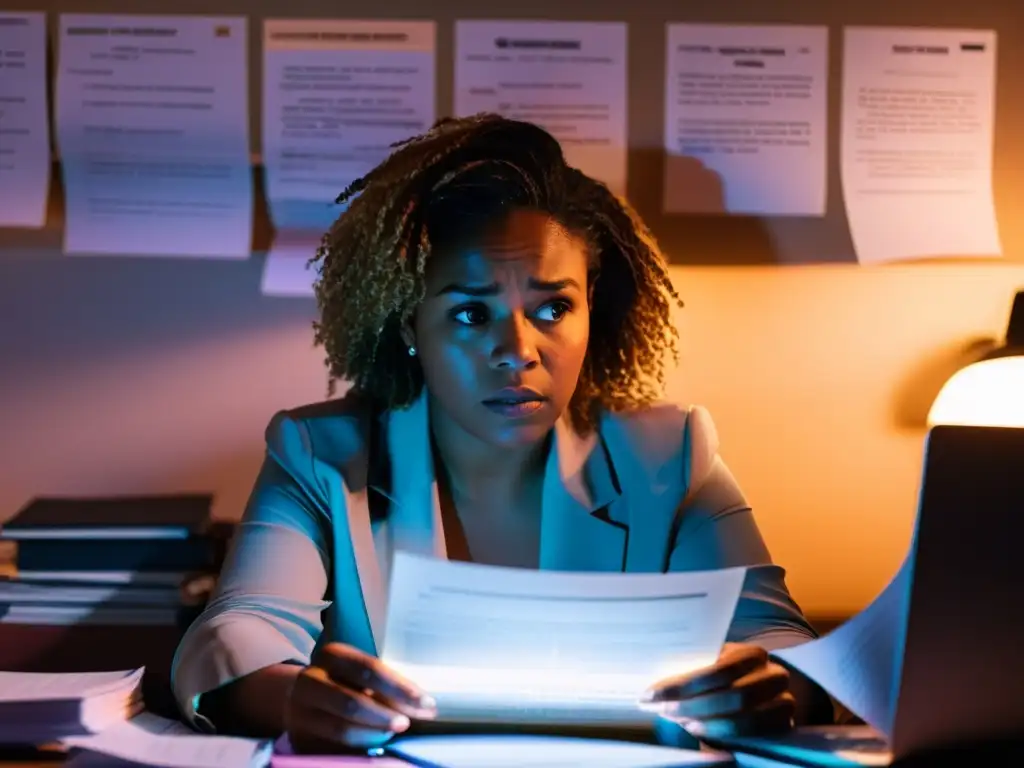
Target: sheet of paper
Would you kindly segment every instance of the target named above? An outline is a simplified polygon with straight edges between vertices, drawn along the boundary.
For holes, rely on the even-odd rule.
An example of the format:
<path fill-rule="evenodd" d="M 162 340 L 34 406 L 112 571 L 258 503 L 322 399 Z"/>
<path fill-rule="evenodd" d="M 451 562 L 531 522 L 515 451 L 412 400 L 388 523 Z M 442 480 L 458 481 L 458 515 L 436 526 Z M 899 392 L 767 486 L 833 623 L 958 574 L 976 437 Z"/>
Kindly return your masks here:
<path fill-rule="evenodd" d="M 455 90 L 454 104 L 457 115 L 466 116 L 481 112 L 493 112 L 540 125 L 559 139 L 569 164 L 608 185 L 618 195 L 626 194 L 627 162 L 627 24 L 616 22 L 503 21 L 461 21 L 456 22 Z"/>
<path fill-rule="evenodd" d="M 144 670 L 140 668 L 135 670 L 83 673 L 27 673 L 0 671 L 0 702 L 76 700 L 118 691 L 129 692 L 140 683 Z"/>
<path fill-rule="evenodd" d="M 859 260 L 864 263 L 939 257 L 999 256 L 1002 252 L 992 189 L 993 138 L 996 65 L 996 34 L 991 30 L 846 28 L 843 49 L 841 152 L 842 188 L 853 242 Z"/>
<path fill-rule="evenodd" d="M 272 742 L 235 737 L 200 734 L 177 722 L 144 712 L 128 721 L 112 726 L 97 734 L 62 740 L 68 746 L 142 765 L 164 768 L 253 768 L 266 766 L 272 747 Z"/>
<path fill-rule="evenodd" d="M 774 652 L 776 656 L 801 671 L 888 739 L 892 740 L 898 696 L 911 583 L 913 576 L 913 559 L 910 555 L 881 594 L 864 610 L 830 633 L 816 640 Z"/>
<path fill-rule="evenodd" d="M 400 738 L 388 746 L 388 751 L 406 758 L 419 765 L 442 766 L 446 768 L 551 768 L 563 766 L 585 766 L 592 768 L 680 768 L 691 766 L 733 765 L 733 758 L 727 754 L 678 749 L 641 743 L 548 736 L 510 735 L 469 735 L 465 736 L 437 736 Z"/>
<path fill-rule="evenodd" d="M 352 182 L 367 173 L 391 153 L 392 145 L 428 130 L 436 120 L 435 87 L 436 23 L 431 21 L 311 19 L 267 19 L 263 26 L 264 51 L 262 128 L 266 191 L 277 236 L 265 262 L 261 291 L 267 296 L 311 296 L 314 273 L 305 267 L 327 229 L 344 209 L 334 199 Z"/>
<path fill-rule="evenodd" d="M 321 241 L 311 233 L 291 231 L 279 234 L 267 253 L 261 278 L 261 293 L 266 296 L 285 297 L 314 297 L 313 285 L 317 276 L 316 269 L 308 263 L 314 255 Z"/>
<path fill-rule="evenodd" d="M 65 251 L 71 254 L 104 254 L 234 258 L 248 258 L 252 246 L 253 192 L 248 132 L 246 19 L 185 16 L 121 16 L 69 14 L 60 16 L 60 52 L 55 101 L 57 133 L 66 190 Z"/>
<path fill-rule="evenodd" d="M 733 617 L 746 570 L 742 568 L 703 572 L 662 574 L 620 574 L 572 573 L 495 567 L 424 557 L 399 551 L 392 566 L 382 659 L 408 676 L 437 700 L 440 720 L 645 725 L 654 717 L 637 706 L 646 688 L 664 677 L 701 668 L 716 661 Z"/>
<path fill-rule="evenodd" d="M 671 213 L 731 213 L 735 214 L 817 216 L 824 214 L 826 203 L 828 29 L 820 26 L 668 24 L 665 91 L 665 149 L 664 210 Z"/>
<path fill-rule="evenodd" d="M 51 169 L 46 63 L 47 44 L 45 14 L 41 12 L 21 13 L 2 12 L 0 16 L 0 227 L 42 227 L 45 223 Z"/>
<path fill-rule="evenodd" d="M 435 121 L 435 21 L 306 19 L 300 20 L 267 19 L 263 27 L 264 50 L 262 136 L 268 200 L 276 229 L 312 230 L 318 238 L 339 215 L 333 200 L 351 183 L 385 159 L 395 143 L 426 131 Z"/>

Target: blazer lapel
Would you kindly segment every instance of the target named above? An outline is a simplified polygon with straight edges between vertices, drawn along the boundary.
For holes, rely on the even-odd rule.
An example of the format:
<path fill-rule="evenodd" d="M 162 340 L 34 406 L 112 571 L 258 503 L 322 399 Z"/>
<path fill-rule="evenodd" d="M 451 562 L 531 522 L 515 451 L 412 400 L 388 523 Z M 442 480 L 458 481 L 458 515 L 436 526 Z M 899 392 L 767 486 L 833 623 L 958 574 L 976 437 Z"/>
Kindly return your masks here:
<path fill-rule="evenodd" d="M 394 552 L 400 550 L 442 558 L 447 556 L 430 441 L 428 406 L 425 394 L 406 409 L 389 411 L 382 418 L 385 441 L 371 450 L 387 450 L 386 478 L 371 472 L 365 492 L 347 492 L 348 525 L 366 614 L 375 649 L 380 650 L 384 636 L 387 605 L 387 584 Z M 546 464 L 543 491 L 540 566 L 543 570 L 614 572 L 637 568 L 637 563 L 628 563 L 628 552 L 636 548 L 619 480 L 621 472 L 613 460 L 614 452 L 598 430 L 581 436 L 564 417 L 556 423 Z M 372 523 L 367 493 L 380 493 L 390 503 L 386 520 Z"/>
<path fill-rule="evenodd" d="M 346 573 L 337 574 L 335 592 L 342 605 L 358 605 L 361 600 L 365 610 L 365 621 L 352 619 L 345 624 L 345 635 L 349 641 L 369 652 L 380 653 L 385 635 L 388 584 L 394 553 L 397 549 L 444 558 L 446 554 L 432 460 L 425 398 L 420 398 L 407 409 L 387 411 L 370 429 L 366 484 L 359 490 L 344 488 L 347 530 L 340 530 L 339 520 L 335 524 L 337 547 L 351 546 L 350 561 L 340 549 L 338 562 L 355 562 L 357 579 Z M 373 494 L 379 495 L 387 506 L 387 513 L 375 519 L 370 510 Z M 356 611 L 339 611 L 340 616 L 360 616 Z"/>
<path fill-rule="evenodd" d="M 431 447 L 427 399 L 424 393 L 408 409 L 389 411 L 387 431 L 387 448 L 391 463 L 390 488 L 391 509 L 388 517 L 393 548 L 424 555 L 446 558 L 446 549 L 441 520 L 441 513 Z"/>
<path fill-rule="evenodd" d="M 367 486 L 354 491 L 341 482 L 341 492 L 344 498 L 345 518 L 334 520 L 334 532 L 336 559 L 338 565 L 355 562 L 357 579 L 353 579 L 351 572 L 337 567 L 334 586 L 334 599 L 343 609 L 334 609 L 342 625 L 343 635 L 347 642 L 368 653 L 377 653 L 383 636 L 384 608 L 383 598 L 385 586 L 376 556 L 370 519 Z M 365 606 L 365 614 L 347 607 L 357 606 L 361 603 Z M 347 554 L 343 549 L 347 547 L 352 549 Z"/>
<path fill-rule="evenodd" d="M 564 417 L 556 423 L 546 466 L 543 491 L 540 567 L 545 570 L 578 571 L 622 571 L 624 566 L 629 535 L 628 521 L 616 517 L 617 501 L 621 494 L 610 457 L 598 431 L 583 436 L 577 432 Z"/>
<path fill-rule="evenodd" d="M 431 451 L 426 399 L 424 395 L 406 409 L 387 411 L 380 420 L 384 439 L 380 444 L 371 441 L 371 453 L 386 452 L 386 461 L 370 459 L 371 474 L 368 480 L 368 494 L 379 494 L 387 505 L 387 514 L 375 520 L 371 519 L 367 494 L 350 494 L 349 523 L 363 601 L 376 653 L 381 651 L 385 635 L 389 579 L 395 551 L 402 550 L 413 553 L 445 558 L 446 552 Z"/>
<path fill-rule="evenodd" d="M 689 432 L 686 422 L 686 412 L 675 408 L 651 410 L 632 420 L 619 419 L 612 415 L 602 421 L 602 435 L 616 472 L 628 494 L 628 511 L 621 505 L 621 514 L 629 519 L 629 539 L 625 567 L 627 572 L 663 572 L 667 567 L 672 538 L 670 531 L 675 515 L 688 487 Z M 650 428 L 645 420 L 656 420 L 658 428 Z"/>

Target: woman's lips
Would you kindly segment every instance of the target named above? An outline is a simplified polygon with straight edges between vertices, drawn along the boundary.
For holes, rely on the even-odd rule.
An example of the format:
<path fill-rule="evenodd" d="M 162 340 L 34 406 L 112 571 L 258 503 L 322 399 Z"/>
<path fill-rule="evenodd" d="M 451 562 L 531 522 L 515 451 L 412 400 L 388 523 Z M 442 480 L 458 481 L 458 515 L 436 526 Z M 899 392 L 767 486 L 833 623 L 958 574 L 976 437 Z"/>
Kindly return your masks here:
<path fill-rule="evenodd" d="M 533 415 L 543 407 L 546 401 L 540 398 L 532 399 L 496 399 L 484 401 L 483 405 L 493 412 L 506 418 L 524 418 Z"/>

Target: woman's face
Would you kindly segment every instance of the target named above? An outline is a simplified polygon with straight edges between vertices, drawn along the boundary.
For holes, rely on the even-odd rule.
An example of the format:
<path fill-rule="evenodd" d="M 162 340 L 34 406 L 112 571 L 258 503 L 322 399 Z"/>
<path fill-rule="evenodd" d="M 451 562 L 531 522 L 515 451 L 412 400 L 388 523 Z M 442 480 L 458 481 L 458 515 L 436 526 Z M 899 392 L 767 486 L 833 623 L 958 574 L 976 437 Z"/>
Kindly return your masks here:
<path fill-rule="evenodd" d="M 524 210 L 512 212 L 482 237 L 457 248 L 431 254 L 425 277 L 425 298 L 416 313 L 410 341 L 416 348 L 435 413 L 486 444 L 501 447 L 525 446 L 544 438 L 571 401 L 585 357 L 589 337 L 588 254 L 584 243 L 543 214 Z"/>

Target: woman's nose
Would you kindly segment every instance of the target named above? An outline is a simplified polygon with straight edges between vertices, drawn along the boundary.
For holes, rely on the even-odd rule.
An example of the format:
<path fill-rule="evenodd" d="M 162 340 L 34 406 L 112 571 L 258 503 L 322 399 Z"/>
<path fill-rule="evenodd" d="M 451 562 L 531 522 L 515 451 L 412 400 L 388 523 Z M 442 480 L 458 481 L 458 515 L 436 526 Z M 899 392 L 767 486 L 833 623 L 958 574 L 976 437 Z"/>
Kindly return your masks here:
<path fill-rule="evenodd" d="M 516 313 L 500 324 L 496 324 L 497 335 L 491 357 L 491 367 L 498 370 L 520 371 L 532 368 L 539 364 L 539 356 L 534 339 L 535 329 L 524 317 Z"/>

